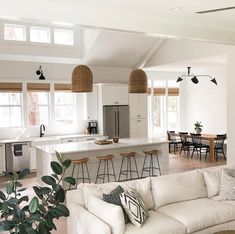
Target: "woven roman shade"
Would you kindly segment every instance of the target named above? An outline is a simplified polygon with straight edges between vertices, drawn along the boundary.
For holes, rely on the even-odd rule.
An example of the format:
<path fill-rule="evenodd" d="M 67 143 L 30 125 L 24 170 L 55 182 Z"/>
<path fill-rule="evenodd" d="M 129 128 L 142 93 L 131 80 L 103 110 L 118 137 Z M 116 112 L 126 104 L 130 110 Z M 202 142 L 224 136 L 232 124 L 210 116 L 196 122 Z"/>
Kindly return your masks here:
<path fill-rule="evenodd" d="M 147 76 L 145 72 L 141 69 L 134 69 L 130 74 L 128 85 L 128 89 L 129 93 L 147 93 Z"/>
<path fill-rule="evenodd" d="M 56 91 L 71 92 L 71 84 L 55 84 L 54 87 L 55 92 Z"/>
<path fill-rule="evenodd" d="M 154 88 L 153 92 L 154 96 L 162 96 L 166 95 L 166 89 L 164 88 Z M 168 96 L 178 96 L 179 94 L 179 88 L 168 88 Z M 148 89 L 148 93 L 150 96 L 151 92 L 151 90 L 149 87 Z"/>
<path fill-rule="evenodd" d="M 46 83 L 28 83 L 27 85 L 27 89 L 28 91 L 37 92 L 49 92 L 50 90 L 50 84 Z"/>
<path fill-rule="evenodd" d="M 75 67 L 72 73 L 72 92 L 92 92 L 93 90 L 93 75 L 91 70 L 88 66 L 84 65 L 77 65 L 79 66 Z"/>
<path fill-rule="evenodd" d="M 0 83 L 0 92 L 21 92 L 22 90 L 22 83 Z"/>

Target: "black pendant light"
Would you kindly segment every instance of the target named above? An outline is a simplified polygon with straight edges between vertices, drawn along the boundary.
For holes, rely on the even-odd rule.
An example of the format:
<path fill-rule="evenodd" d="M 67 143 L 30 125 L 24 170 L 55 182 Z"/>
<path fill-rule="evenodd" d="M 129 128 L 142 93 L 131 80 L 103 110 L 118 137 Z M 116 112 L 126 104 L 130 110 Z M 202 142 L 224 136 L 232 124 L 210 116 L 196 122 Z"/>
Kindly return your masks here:
<path fill-rule="evenodd" d="M 216 79 L 209 75 L 196 75 L 191 73 L 191 67 L 187 67 L 187 75 L 183 75 L 179 77 L 178 78 L 176 81 L 177 83 L 183 81 L 184 78 L 191 78 L 191 80 L 194 84 L 198 84 L 199 82 L 198 77 L 203 77 L 203 76 L 211 78 L 211 80 L 210 81 L 216 85 L 217 85 L 217 83 Z"/>
<path fill-rule="evenodd" d="M 36 73 L 39 77 L 39 80 L 45 80 L 45 76 L 43 75 L 43 71 L 41 66 L 40 64 L 38 71 L 37 69 Z"/>

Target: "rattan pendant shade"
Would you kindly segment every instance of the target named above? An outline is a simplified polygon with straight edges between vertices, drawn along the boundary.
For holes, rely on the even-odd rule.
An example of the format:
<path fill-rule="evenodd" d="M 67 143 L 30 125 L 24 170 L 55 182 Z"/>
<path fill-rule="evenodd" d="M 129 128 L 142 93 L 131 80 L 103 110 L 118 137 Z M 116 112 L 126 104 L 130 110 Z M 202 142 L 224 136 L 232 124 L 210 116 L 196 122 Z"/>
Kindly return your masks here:
<path fill-rule="evenodd" d="M 91 69 L 88 66 L 84 65 L 78 65 L 78 66 L 74 68 L 72 75 L 72 92 L 92 92 L 93 90 L 93 77 Z"/>
<path fill-rule="evenodd" d="M 130 74 L 128 85 L 129 93 L 147 93 L 147 76 L 145 72 L 141 69 L 134 69 Z"/>

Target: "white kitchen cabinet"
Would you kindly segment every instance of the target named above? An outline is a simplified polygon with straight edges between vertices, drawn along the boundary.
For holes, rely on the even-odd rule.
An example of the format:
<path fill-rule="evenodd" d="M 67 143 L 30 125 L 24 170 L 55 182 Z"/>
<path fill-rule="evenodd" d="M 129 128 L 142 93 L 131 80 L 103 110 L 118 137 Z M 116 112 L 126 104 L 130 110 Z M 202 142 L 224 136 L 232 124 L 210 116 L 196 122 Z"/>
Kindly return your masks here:
<path fill-rule="evenodd" d="M 128 89 L 127 85 L 104 85 L 102 91 L 103 106 L 104 105 L 127 105 L 129 104 L 128 97 Z"/>
<path fill-rule="evenodd" d="M 97 86 L 93 86 L 93 92 L 84 94 L 84 119 L 87 120 L 97 120 L 98 118 L 98 88 Z"/>
<path fill-rule="evenodd" d="M 62 143 L 69 143 L 74 142 L 78 142 L 78 138 L 63 138 L 62 141 Z"/>
<path fill-rule="evenodd" d="M 0 145 L 0 173 L 1 175 L 3 171 L 6 171 L 5 162 L 5 145 Z"/>
<path fill-rule="evenodd" d="M 130 113 L 130 117 L 131 119 L 140 118 L 142 119 L 147 118 L 147 94 L 129 94 L 129 99 Z"/>
<path fill-rule="evenodd" d="M 148 135 L 148 128 L 147 119 L 130 119 L 130 136 L 133 137 L 147 137 Z"/>

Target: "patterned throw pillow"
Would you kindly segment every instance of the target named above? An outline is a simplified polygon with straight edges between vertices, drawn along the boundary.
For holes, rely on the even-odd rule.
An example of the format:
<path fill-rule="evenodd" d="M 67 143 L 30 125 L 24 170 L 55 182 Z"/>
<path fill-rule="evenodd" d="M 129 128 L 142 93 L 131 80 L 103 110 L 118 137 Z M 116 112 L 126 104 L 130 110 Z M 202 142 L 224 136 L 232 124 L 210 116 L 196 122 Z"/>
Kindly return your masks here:
<path fill-rule="evenodd" d="M 235 200 L 235 171 L 234 169 L 230 169 L 224 168 L 222 172 L 221 179 L 220 193 L 219 194 L 218 200 Z"/>
<path fill-rule="evenodd" d="M 103 194 L 103 200 L 106 202 L 116 205 L 120 206 L 123 210 L 124 220 L 125 220 L 125 224 L 129 223 L 130 221 L 127 214 L 126 213 L 123 206 L 122 205 L 120 198 L 120 196 L 119 195 L 124 192 L 124 190 L 120 185 L 115 188 L 115 189 L 110 192 L 110 194 Z"/>
<path fill-rule="evenodd" d="M 148 218 L 149 217 L 149 213 L 143 200 L 140 195 L 136 190 L 132 189 L 133 190 L 123 192 L 120 196 L 121 202 L 130 220 L 134 225 L 138 227 L 142 227 Z"/>

